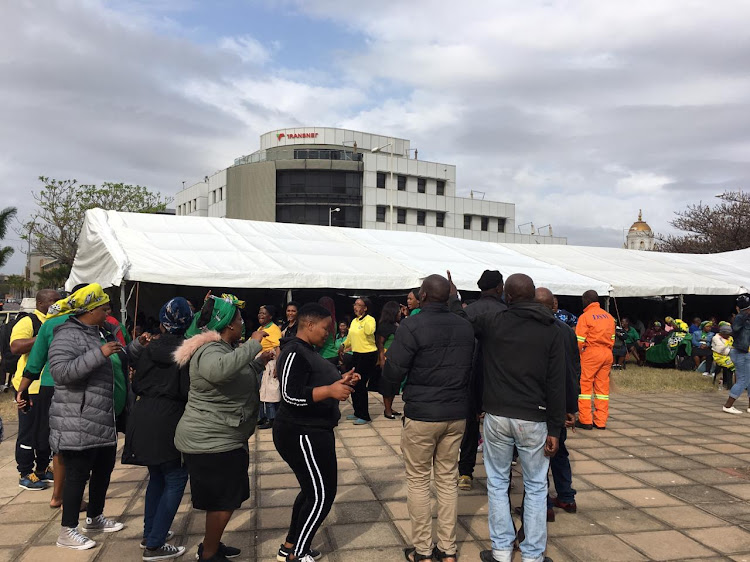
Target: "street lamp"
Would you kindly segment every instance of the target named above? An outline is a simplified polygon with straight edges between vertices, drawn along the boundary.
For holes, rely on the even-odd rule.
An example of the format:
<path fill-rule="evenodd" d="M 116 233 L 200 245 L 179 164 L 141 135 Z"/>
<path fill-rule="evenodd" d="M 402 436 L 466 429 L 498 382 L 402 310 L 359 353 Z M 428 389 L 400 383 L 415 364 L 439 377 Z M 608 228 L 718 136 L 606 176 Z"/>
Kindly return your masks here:
<path fill-rule="evenodd" d="M 389 209 L 389 218 L 390 230 L 393 230 L 393 197 L 392 192 L 394 187 L 393 168 L 394 146 L 395 143 L 393 138 L 391 138 L 389 143 L 379 147 L 373 148 L 370 152 L 375 153 L 382 152 L 386 148 L 390 146 L 389 159 L 390 188 L 387 190 Z"/>
<path fill-rule="evenodd" d="M 332 214 L 336 212 L 340 212 L 341 210 L 339 207 L 335 208 L 330 208 L 329 206 L 329 217 L 328 226 L 331 227 L 332 225 Z"/>

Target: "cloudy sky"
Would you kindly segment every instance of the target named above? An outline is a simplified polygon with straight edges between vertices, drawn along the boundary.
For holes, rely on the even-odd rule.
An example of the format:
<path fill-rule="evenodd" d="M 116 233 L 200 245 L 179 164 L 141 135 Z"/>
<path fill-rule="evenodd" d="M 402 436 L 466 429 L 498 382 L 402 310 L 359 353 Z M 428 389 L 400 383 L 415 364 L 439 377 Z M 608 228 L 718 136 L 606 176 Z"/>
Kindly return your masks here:
<path fill-rule="evenodd" d="M 168 195 L 258 148 L 258 135 L 277 128 L 310 125 L 342 127 L 409 138 L 423 159 L 457 164 L 459 193 L 485 191 L 489 199 L 516 202 L 518 223 L 550 224 L 573 244 L 617 246 L 641 207 L 654 230 L 666 233 L 673 211 L 700 200 L 709 201 L 724 189 L 748 187 L 750 175 L 750 32 L 750 4 L 744 0 L 654 0 L 397 1 L 370 2 L 254 0 L 47 0 L 15 0 L 4 3 L 0 20 L 0 192 L 3 206 L 18 206 L 21 218 L 28 215 L 39 175 L 85 182 L 120 181 L 142 184 Z M 4 271 L 20 271 L 26 258 L 18 252 Z M 21 246 L 12 233 L 10 244 Z"/>

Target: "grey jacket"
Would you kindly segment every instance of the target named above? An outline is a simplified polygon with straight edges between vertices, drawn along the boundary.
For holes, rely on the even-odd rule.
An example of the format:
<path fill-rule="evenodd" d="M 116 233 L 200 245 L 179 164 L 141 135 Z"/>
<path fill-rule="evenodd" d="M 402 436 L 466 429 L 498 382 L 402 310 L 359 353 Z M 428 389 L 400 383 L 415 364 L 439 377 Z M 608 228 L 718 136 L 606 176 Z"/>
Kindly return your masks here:
<path fill-rule="evenodd" d="M 117 445 L 114 405 L 114 374 L 110 359 L 104 356 L 101 350 L 101 334 L 99 326 L 87 326 L 74 317 L 55 328 L 48 356 L 48 367 L 56 386 L 50 409 L 50 444 L 53 451 L 80 450 Z M 127 352 L 131 359 L 135 359 L 144 349 L 137 339 L 128 345 Z"/>
<path fill-rule="evenodd" d="M 261 350 L 260 343 L 250 339 L 236 349 L 222 340 L 217 332 L 211 331 L 189 338 L 174 354 L 177 364 L 181 366 L 189 363 L 190 387 L 185 411 L 177 426 L 174 443 L 179 452 L 191 454 L 220 453 L 246 447 L 248 439 L 254 433 L 259 407 L 259 375 L 264 369 L 264 364 L 255 358 Z"/>

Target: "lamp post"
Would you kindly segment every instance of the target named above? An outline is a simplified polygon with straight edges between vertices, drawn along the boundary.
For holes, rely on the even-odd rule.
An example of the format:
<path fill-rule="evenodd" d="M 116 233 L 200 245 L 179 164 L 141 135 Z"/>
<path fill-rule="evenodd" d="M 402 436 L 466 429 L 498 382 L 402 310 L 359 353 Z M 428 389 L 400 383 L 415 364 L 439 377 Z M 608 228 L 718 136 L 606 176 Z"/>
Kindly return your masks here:
<path fill-rule="evenodd" d="M 329 206 L 329 217 L 328 226 L 331 227 L 332 225 L 332 214 L 335 212 L 340 212 L 341 210 L 339 207 L 335 208 L 330 208 Z"/>
<path fill-rule="evenodd" d="M 392 137 L 389 142 L 385 145 L 375 148 L 370 151 L 373 153 L 377 153 L 390 146 L 389 159 L 390 188 L 387 190 L 389 209 L 389 229 L 393 231 L 393 196 L 392 192 L 394 188 L 393 166 L 394 148 L 395 141 Z"/>

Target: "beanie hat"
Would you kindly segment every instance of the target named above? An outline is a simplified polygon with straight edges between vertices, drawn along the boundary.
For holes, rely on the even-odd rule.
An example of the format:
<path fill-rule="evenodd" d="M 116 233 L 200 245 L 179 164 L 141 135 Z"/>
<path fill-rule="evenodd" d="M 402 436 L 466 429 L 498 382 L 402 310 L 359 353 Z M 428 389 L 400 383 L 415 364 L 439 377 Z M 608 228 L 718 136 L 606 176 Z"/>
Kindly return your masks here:
<path fill-rule="evenodd" d="M 480 278 L 477 283 L 479 289 L 483 291 L 493 289 L 503 283 L 503 276 L 499 271 L 495 270 L 485 270 L 482 274 Z"/>

